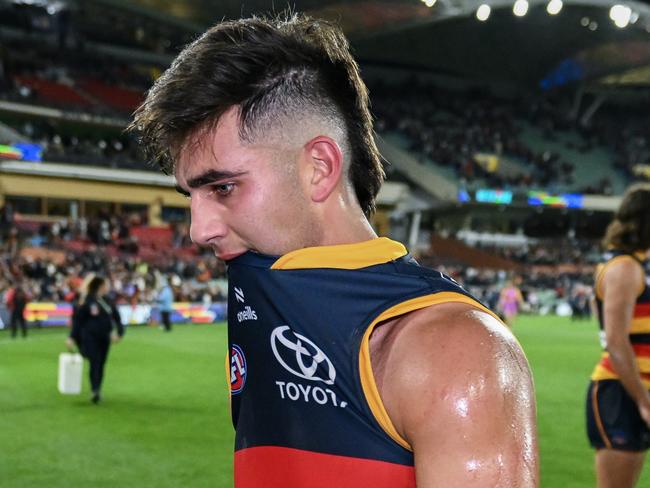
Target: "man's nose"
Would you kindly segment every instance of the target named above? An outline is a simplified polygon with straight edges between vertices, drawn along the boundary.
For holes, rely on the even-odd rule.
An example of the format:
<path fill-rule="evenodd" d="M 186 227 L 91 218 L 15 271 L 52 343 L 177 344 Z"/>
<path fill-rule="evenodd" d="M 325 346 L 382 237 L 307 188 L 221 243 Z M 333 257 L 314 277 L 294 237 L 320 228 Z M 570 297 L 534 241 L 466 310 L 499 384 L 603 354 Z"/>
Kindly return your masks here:
<path fill-rule="evenodd" d="M 216 243 L 215 241 L 225 236 L 227 231 L 227 227 L 224 221 L 222 213 L 218 209 L 211 206 L 206 202 L 202 202 L 200 198 L 194 199 L 193 197 L 191 205 L 191 214 L 190 237 L 193 242 L 201 246 L 205 246 Z"/>

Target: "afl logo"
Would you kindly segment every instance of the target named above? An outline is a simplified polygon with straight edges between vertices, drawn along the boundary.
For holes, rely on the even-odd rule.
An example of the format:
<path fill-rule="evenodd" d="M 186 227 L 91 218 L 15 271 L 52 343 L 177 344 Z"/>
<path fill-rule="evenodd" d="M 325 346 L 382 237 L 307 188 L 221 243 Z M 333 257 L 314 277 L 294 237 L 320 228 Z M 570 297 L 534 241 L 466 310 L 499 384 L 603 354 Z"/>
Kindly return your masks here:
<path fill-rule="evenodd" d="M 231 347 L 230 356 L 230 369 L 231 375 L 230 379 L 231 383 L 230 388 L 232 395 L 237 394 L 241 392 L 244 387 L 247 375 L 247 363 L 242 349 L 234 343 Z"/>
<path fill-rule="evenodd" d="M 304 336 L 293 332 L 288 325 L 284 325 L 274 329 L 271 335 L 271 346 L 274 354 L 279 363 L 288 371 L 301 378 L 314 381 L 320 381 L 333 386 L 336 375 L 335 368 L 323 351 L 310 340 Z"/>

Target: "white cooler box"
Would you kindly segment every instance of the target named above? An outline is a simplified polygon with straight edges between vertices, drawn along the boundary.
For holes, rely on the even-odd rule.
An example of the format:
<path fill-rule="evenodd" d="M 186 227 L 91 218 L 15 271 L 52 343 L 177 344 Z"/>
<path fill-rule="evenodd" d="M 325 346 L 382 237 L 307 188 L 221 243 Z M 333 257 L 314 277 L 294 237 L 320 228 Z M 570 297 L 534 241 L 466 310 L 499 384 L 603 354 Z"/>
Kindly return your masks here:
<path fill-rule="evenodd" d="M 61 394 L 80 394 L 82 386 L 83 360 L 82 356 L 77 353 L 61 353 L 59 356 L 58 383 L 58 389 Z"/>

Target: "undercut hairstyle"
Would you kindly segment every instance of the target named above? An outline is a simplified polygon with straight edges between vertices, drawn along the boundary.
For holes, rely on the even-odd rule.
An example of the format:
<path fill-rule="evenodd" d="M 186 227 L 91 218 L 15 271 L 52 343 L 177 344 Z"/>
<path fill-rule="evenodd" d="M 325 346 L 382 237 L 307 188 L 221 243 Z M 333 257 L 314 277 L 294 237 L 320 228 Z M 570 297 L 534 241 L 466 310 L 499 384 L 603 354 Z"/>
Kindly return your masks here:
<path fill-rule="evenodd" d="M 385 175 L 374 139 L 367 89 L 360 76 L 359 68 L 350 51 L 348 41 L 338 27 L 325 21 L 312 19 L 302 14 L 274 18 L 253 18 L 223 22 L 211 28 L 184 49 L 150 89 L 143 104 L 137 109 L 129 129 L 137 133 L 147 156 L 167 174 L 172 173 L 180 151 L 192 136 L 201 130 L 213 128 L 224 113 L 234 106 L 239 107 L 239 136 L 242 141 L 253 142 L 272 127 L 305 114 L 315 115 L 341 128 L 347 140 L 338 141 L 344 154 L 349 160 L 349 176 L 361 208 L 368 217 L 375 209 L 375 199 Z"/>
<path fill-rule="evenodd" d="M 650 184 L 637 184 L 630 187 L 624 194 L 622 201 L 613 221 L 609 224 L 603 242 L 604 247 L 618 249 L 630 253 L 650 249 Z"/>

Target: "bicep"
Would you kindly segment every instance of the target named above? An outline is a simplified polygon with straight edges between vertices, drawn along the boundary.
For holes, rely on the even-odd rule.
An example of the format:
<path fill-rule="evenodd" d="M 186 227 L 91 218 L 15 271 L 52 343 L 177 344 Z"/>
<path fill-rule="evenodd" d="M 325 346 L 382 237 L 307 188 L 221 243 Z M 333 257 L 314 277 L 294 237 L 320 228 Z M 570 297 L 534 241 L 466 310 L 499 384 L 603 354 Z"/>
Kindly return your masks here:
<path fill-rule="evenodd" d="M 497 375 L 486 374 L 476 376 L 452 389 L 448 395 L 431 403 L 435 406 L 410 437 L 415 456 L 416 476 L 419 488 L 443 486 L 483 487 L 488 486 L 516 486 L 529 487 L 536 486 L 535 431 L 534 396 L 530 382 L 522 379 L 516 380 L 519 385 L 515 387 L 491 386 L 491 382 L 498 383 Z M 501 371 L 502 376 L 521 376 L 517 366 L 508 366 Z"/>
<path fill-rule="evenodd" d="M 410 366 L 399 372 L 412 377 L 401 385 L 393 385 L 405 399 L 399 422 L 414 451 L 417 484 L 419 488 L 442 486 L 461 486 L 465 487 L 506 486 L 533 487 L 537 482 L 537 463 L 534 392 L 529 367 L 521 349 L 514 338 L 499 321 L 484 313 L 475 310 L 450 318 L 450 324 L 436 340 L 430 341 L 425 337 L 417 341 L 425 347 L 414 351 L 419 356 L 417 369 L 413 370 Z"/>

